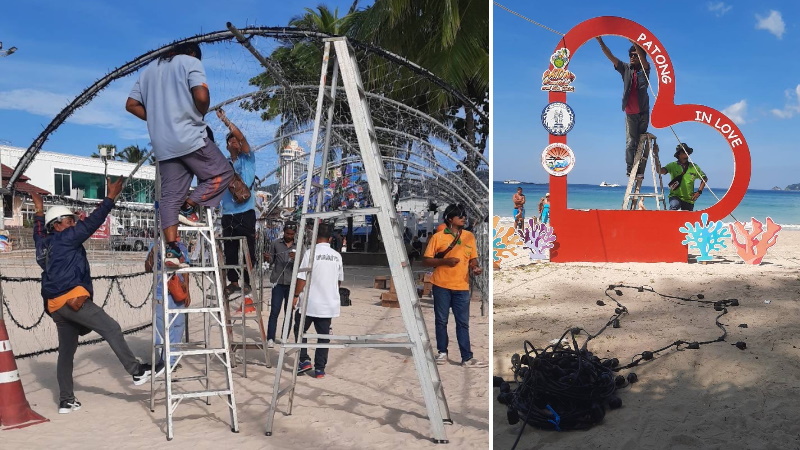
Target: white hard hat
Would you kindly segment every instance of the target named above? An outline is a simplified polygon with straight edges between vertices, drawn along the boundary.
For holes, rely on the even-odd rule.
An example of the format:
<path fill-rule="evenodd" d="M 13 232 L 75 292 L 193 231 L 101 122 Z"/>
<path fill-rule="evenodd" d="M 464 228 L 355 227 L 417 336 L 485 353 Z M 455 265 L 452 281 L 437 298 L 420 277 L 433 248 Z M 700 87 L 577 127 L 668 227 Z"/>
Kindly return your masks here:
<path fill-rule="evenodd" d="M 58 220 L 64 216 L 72 216 L 76 221 L 78 216 L 65 206 L 58 205 L 52 207 L 47 210 L 45 217 L 45 221 L 46 227 L 50 227 L 51 223 Z"/>

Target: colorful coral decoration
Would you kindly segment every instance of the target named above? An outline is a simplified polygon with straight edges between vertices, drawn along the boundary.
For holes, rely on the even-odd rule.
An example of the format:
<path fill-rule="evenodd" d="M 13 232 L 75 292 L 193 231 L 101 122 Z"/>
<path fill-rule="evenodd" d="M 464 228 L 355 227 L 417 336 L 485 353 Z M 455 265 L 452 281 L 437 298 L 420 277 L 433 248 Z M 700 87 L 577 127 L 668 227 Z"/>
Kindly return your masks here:
<path fill-rule="evenodd" d="M 569 63 L 570 51 L 566 48 L 560 48 L 554 52 L 550 59 L 552 67 L 547 69 L 542 76 L 542 86 L 541 90 L 545 91 L 560 92 L 574 92 L 574 87 L 569 84 L 575 80 L 575 75 L 566 68 Z"/>
<path fill-rule="evenodd" d="M 516 250 L 524 244 L 518 234 L 517 234 L 513 224 L 503 225 L 499 225 L 500 217 L 495 215 L 493 218 L 493 257 L 494 267 L 498 268 L 502 259 L 517 255 Z"/>
<path fill-rule="evenodd" d="M 555 143 L 547 146 L 543 151 L 541 157 L 541 162 L 544 169 L 551 175 L 560 177 L 568 174 L 574 166 L 575 162 L 575 156 L 572 150 L 565 144 Z"/>
<path fill-rule="evenodd" d="M 523 237 L 524 243 L 524 247 L 530 251 L 529 255 L 531 260 L 540 260 L 547 259 L 549 255 L 545 252 L 554 247 L 553 242 L 557 239 L 553 233 L 553 229 L 549 224 L 541 223 L 535 223 L 534 218 L 528 218 L 528 226 L 524 231 Z"/>
<path fill-rule="evenodd" d="M 707 213 L 701 214 L 701 222 L 695 222 L 693 226 L 690 222 L 685 222 L 685 227 L 682 227 L 678 230 L 686 235 L 682 243 L 698 250 L 701 255 L 697 257 L 697 261 L 709 261 L 713 259 L 710 255 L 710 251 L 718 251 L 727 247 L 726 241 L 731 237 L 729 229 L 723 225 L 721 221 L 715 221 L 709 222 Z"/>
<path fill-rule="evenodd" d="M 777 243 L 777 234 L 783 228 L 774 222 L 770 217 L 766 217 L 766 222 L 767 226 L 765 232 L 763 229 L 763 223 L 754 218 L 751 218 L 751 232 L 746 231 L 744 222 L 736 222 L 729 225 L 733 244 L 736 248 L 738 255 L 743 259 L 746 264 L 757 265 L 761 263 L 769 248 Z M 743 238 L 739 242 L 739 236 Z"/>
<path fill-rule="evenodd" d="M 571 107 L 565 103 L 561 102 L 551 102 L 543 110 L 541 117 L 542 124 L 550 134 L 558 136 L 566 135 L 573 127 L 575 122 L 575 114 Z"/>

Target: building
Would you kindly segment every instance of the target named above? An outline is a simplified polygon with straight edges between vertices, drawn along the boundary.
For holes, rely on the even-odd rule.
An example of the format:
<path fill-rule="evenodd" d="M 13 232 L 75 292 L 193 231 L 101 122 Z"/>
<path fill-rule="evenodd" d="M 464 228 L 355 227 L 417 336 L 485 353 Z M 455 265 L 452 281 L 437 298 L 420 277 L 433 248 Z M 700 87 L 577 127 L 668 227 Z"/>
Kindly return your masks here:
<path fill-rule="evenodd" d="M 26 196 L 33 193 L 38 193 L 42 195 L 50 195 L 50 192 L 43 189 L 30 183 L 30 178 L 23 174 L 15 185 L 15 189 L 11 192 L 2 196 L 3 228 L 12 227 L 19 227 L 23 226 L 23 218 L 22 209 Z M 13 168 L 0 163 L 0 181 L 1 179 L 0 188 L 4 188 L 10 179 L 13 172 Z"/>
<path fill-rule="evenodd" d="M 106 166 L 102 159 L 50 152 L 40 151 L 25 172 L 26 179 L 20 178 L 17 182 L 25 182 L 51 194 L 89 203 L 98 203 L 105 195 L 105 173 L 112 177 L 122 176 L 129 177 L 136 165 L 131 163 L 110 160 Z M 122 192 L 120 204 L 143 209 L 149 208 L 150 212 L 139 218 L 129 214 L 124 221 L 114 224 L 112 230 L 133 225 L 152 226 L 152 206 L 154 201 L 155 183 L 155 166 L 142 165 Z M 26 217 L 31 214 L 31 206 L 15 199 L 9 215 L 4 222 L 8 226 L 22 226 Z M 0 145 L 0 162 L 14 169 L 27 149 L 15 147 Z M 2 178 L 7 178 L 4 170 Z M 4 179 L 3 188 L 8 183 Z"/>
<path fill-rule="evenodd" d="M 285 146 L 281 152 L 280 157 L 281 170 L 279 191 L 278 195 L 282 195 L 290 191 L 291 186 L 295 184 L 301 177 L 307 173 L 308 163 L 303 159 L 306 155 L 305 151 L 299 146 L 298 141 L 292 140 L 289 144 Z M 283 208 L 296 208 L 298 197 L 302 194 L 302 187 L 297 187 L 283 197 L 280 204 Z"/>

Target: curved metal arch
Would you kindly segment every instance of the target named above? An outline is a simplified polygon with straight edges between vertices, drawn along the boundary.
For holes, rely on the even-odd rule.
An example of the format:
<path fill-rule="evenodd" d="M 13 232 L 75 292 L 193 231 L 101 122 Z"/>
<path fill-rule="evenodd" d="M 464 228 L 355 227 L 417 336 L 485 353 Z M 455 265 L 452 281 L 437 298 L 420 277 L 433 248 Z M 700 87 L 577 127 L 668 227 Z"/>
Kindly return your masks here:
<path fill-rule="evenodd" d="M 374 99 L 381 103 L 386 103 L 394 106 L 417 117 L 435 125 L 446 132 L 447 135 L 455 137 L 461 143 L 465 153 L 471 156 L 476 156 L 478 161 L 482 161 L 488 165 L 488 161 L 485 156 L 478 151 L 474 145 L 456 133 L 442 123 L 431 116 L 425 113 L 396 100 L 390 99 L 374 93 L 366 92 L 366 97 Z M 286 89 L 282 86 L 273 86 L 233 97 L 221 102 L 208 110 L 211 111 L 244 99 L 249 98 L 261 93 L 268 92 L 277 92 Z M 319 90 L 319 85 L 293 85 L 292 90 Z M 344 92 L 338 92 L 337 96 L 345 96 Z"/>
<path fill-rule="evenodd" d="M 477 217 L 488 217 L 488 208 L 484 210 L 479 204 L 473 201 L 474 196 L 471 196 L 463 190 L 459 184 L 452 180 L 445 177 L 438 176 L 438 177 L 431 176 L 430 178 L 447 183 L 453 191 L 460 194 L 459 198 L 465 203 L 469 203 Z M 298 178 L 285 192 L 279 190 L 278 193 L 283 195 L 276 195 L 267 206 L 266 215 L 269 215 L 280 203 L 284 199 L 292 193 L 306 181 L 302 178 Z M 409 162 L 398 158 L 388 157 L 383 157 L 384 161 L 398 162 L 412 166 L 418 169 L 420 174 L 426 174 L 427 168 L 415 162 Z M 334 169 L 349 164 L 360 162 L 360 158 L 356 156 L 346 157 L 329 165 L 329 169 Z M 312 176 L 319 176 L 319 168 L 316 168 Z"/>
<path fill-rule="evenodd" d="M 278 167 L 261 178 L 255 186 L 259 188 L 264 181 L 293 162 L 294 162 L 310 156 L 307 154 L 302 156 L 291 159 L 281 163 Z M 464 185 L 469 188 L 469 192 L 465 193 L 465 198 L 481 198 L 482 194 L 488 198 L 489 188 L 479 180 L 478 186 L 485 188 L 485 192 L 477 192 L 469 182 Z M 418 153 L 415 155 L 425 162 L 431 163 L 432 168 L 441 169 L 447 173 L 451 170 L 440 163 L 439 159 L 431 158 L 424 154 Z M 388 156 L 382 156 L 383 160 L 393 162 L 399 164 L 412 164 L 419 169 L 421 167 L 427 170 L 430 169 L 414 161 Z M 331 168 L 341 167 L 341 165 L 360 162 L 362 158 L 355 156 L 350 156 L 346 163 L 341 163 L 334 166 L 328 166 Z M 442 174 L 438 173 L 434 173 L 428 178 L 442 178 Z M 381 145 L 381 149 L 390 148 L 399 149 L 396 147 Z M 298 186 L 293 186 L 287 193 L 287 195 L 295 190 Z M 432 147 L 444 153 L 444 151 L 435 146 Z M 313 176 L 319 175 L 318 169 Z M 285 194 L 282 198 L 281 199 L 285 198 Z"/>
<path fill-rule="evenodd" d="M 182 39 L 145 53 L 108 73 L 82 92 L 57 114 L 53 119 L 35 139 L 20 159 L 9 179 L 7 186 L 10 189 L 20 176 L 25 172 L 48 138 L 75 111 L 87 103 L 114 80 L 129 75 L 178 45 L 189 43 L 212 43 L 236 39 L 231 30 L 221 30 Z M 427 78 L 446 91 L 466 104 L 471 105 L 474 112 L 485 119 L 489 117 L 475 103 L 433 73 L 415 64 L 400 56 L 355 40 L 350 39 L 351 45 L 407 67 L 414 72 Z M 246 34 L 278 39 L 297 38 L 309 38 L 322 39 L 334 36 L 329 34 L 289 27 L 248 27 L 238 31 Z"/>

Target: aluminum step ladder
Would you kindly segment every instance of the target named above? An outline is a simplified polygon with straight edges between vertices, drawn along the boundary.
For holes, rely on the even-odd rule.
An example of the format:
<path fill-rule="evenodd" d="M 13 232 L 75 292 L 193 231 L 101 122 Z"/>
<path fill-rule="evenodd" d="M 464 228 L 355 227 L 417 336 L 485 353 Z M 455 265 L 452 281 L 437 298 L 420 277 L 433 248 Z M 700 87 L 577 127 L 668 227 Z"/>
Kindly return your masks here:
<path fill-rule="evenodd" d="M 153 319 L 153 341 L 152 361 L 156 361 L 163 350 L 165 367 L 164 376 L 166 419 L 167 417 L 166 437 L 169 442 L 174 438 L 174 413 L 181 402 L 187 399 L 204 399 L 208 405 L 212 396 L 220 396 L 224 398 L 229 410 L 231 431 L 238 433 L 239 428 L 232 376 L 230 348 L 226 324 L 226 315 L 215 234 L 213 208 L 205 208 L 203 226 L 179 226 L 178 230 L 184 243 L 196 238 L 196 245 L 200 246 L 197 265 L 176 269 L 169 269 L 164 266 L 166 248 L 159 218 L 159 205 L 157 201 L 155 210 L 158 248 L 161 264 L 154 264 L 154 283 L 161 283 L 162 293 L 168 293 L 167 282 L 173 274 L 182 274 L 195 281 L 201 295 L 192 297 L 192 302 L 188 307 L 170 308 L 169 302 L 163 300 L 159 306 L 154 300 Z M 180 314 L 184 315 L 187 326 L 187 342 L 179 343 L 170 342 L 169 328 Z M 200 341 L 188 342 L 188 327 L 189 317 L 202 316 L 203 335 Z M 176 377 L 174 373 L 176 366 L 185 358 L 182 371 L 188 371 L 196 365 L 200 366 L 200 375 Z M 154 412 L 156 383 L 161 381 L 151 376 L 150 410 Z M 224 369 L 222 373 L 224 381 L 211 380 L 212 368 L 217 368 L 221 365 Z M 162 328 L 156 327 L 155 310 L 156 306 L 161 307 L 164 319 Z M 163 344 L 155 345 L 156 334 L 161 335 Z M 220 335 L 212 339 L 212 327 Z M 156 181 L 157 190 L 160 183 L 158 171 Z M 181 389 L 174 389 L 177 382 Z M 198 389 L 192 381 L 201 385 Z M 155 299 L 155 285 L 152 293 Z M 175 364 L 170 363 L 175 357 Z"/>
<path fill-rule="evenodd" d="M 637 209 L 644 209 L 644 198 L 655 198 L 655 210 L 667 210 L 663 184 L 660 172 L 661 168 L 659 157 L 659 151 L 655 136 L 650 133 L 643 133 L 640 138 L 632 169 L 631 169 L 622 205 L 622 209 L 632 210 Z M 644 180 L 644 176 L 637 176 L 640 164 L 647 165 L 649 159 L 654 191 L 653 193 L 644 193 L 640 191 Z"/>
<path fill-rule="evenodd" d="M 226 306 L 228 314 L 228 324 L 231 352 L 235 354 L 237 350 L 242 349 L 243 377 L 247 378 L 247 349 L 263 352 L 266 368 L 272 367 L 268 352 L 266 334 L 262 313 L 263 309 L 263 303 L 262 290 L 256 286 L 256 280 L 246 237 L 242 236 L 218 237 L 217 240 L 223 247 L 226 242 L 238 241 L 239 245 L 237 255 L 237 261 L 233 264 L 226 264 L 223 257 L 220 267 L 221 272 L 220 277 L 224 280 L 229 270 L 235 270 L 239 276 L 240 284 L 244 282 L 244 274 L 247 273 L 251 284 L 251 289 L 250 293 L 245 293 L 243 287 L 239 292 L 242 303 L 238 311 L 231 311 L 231 301 L 234 294 L 226 295 Z M 247 326 L 248 322 L 254 322 L 259 330 L 259 339 L 247 339 Z M 256 311 L 247 314 L 245 300 L 249 298 L 253 301 L 252 306 Z M 239 340 L 234 340 L 236 336 L 235 329 L 239 330 Z M 236 364 L 235 357 L 232 361 L 235 368 Z"/>
<path fill-rule="evenodd" d="M 452 421 L 416 289 L 410 264 L 403 244 L 402 233 L 391 196 L 390 182 L 385 171 L 368 104 L 355 57 L 345 37 L 324 39 L 324 51 L 310 155 L 300 225 L 297 238 L 298 255 L 294 263 L 293 279 L 290 288 L 290 298 L 294 296 L 297 274 L 302 270 L 308 272 L 301 310 L 313 279 L 313 269 L 300 269 L 304 246 L 309 246 L 309 261 L 314 261 L 314 252 L 320 221 L 351 215 L 376 214 L 396 289 L 405 329 L 405 333 L 353 336 L 325 335 L 302 333 L 299 338 L 330 339 L 330 344 L 311 343 L 288 343 L 292 313 L 285 315 L 272 399 L 267 416 L 266 435 L 271 436 L 279 397 L 289 394 L 288 413 L 291 415 L 297 377 L 297 357 L 289 358 L 288 369 L 292 372 L 290 385 L 282 387 L 281 380 L 285 358 L 299 353 L 300 348 L 400 347 L 411 350 L 423 397 L 429 417 L 433 439 L 437 443 L 448 443 L 444 425 Z M 375 207 L 340 211 L 321 211 L 324 181 L 326 175 L 331 133 L 326 132 L 324 144 L 318 149 L 320 129 L 331 130 L 340 72 L 356 133 L 359 149 Z M 317 211 L 309 212 L 312 188 L 317 188 Z M 305 236 L 307 219 L 312 219 L 311 240 L 306 244 Z M 300 331 L 305 327 L 305 312 L 300 315 Z M 322 152 L 322 164 L 316 167 L 317 152 Z M 332 76 L 328 73 L 333 59 Z M 312 181 L 318 172 L 319 182 Z M 323 127 L 323 110 L 325 110 L 325 127 Z"/>

